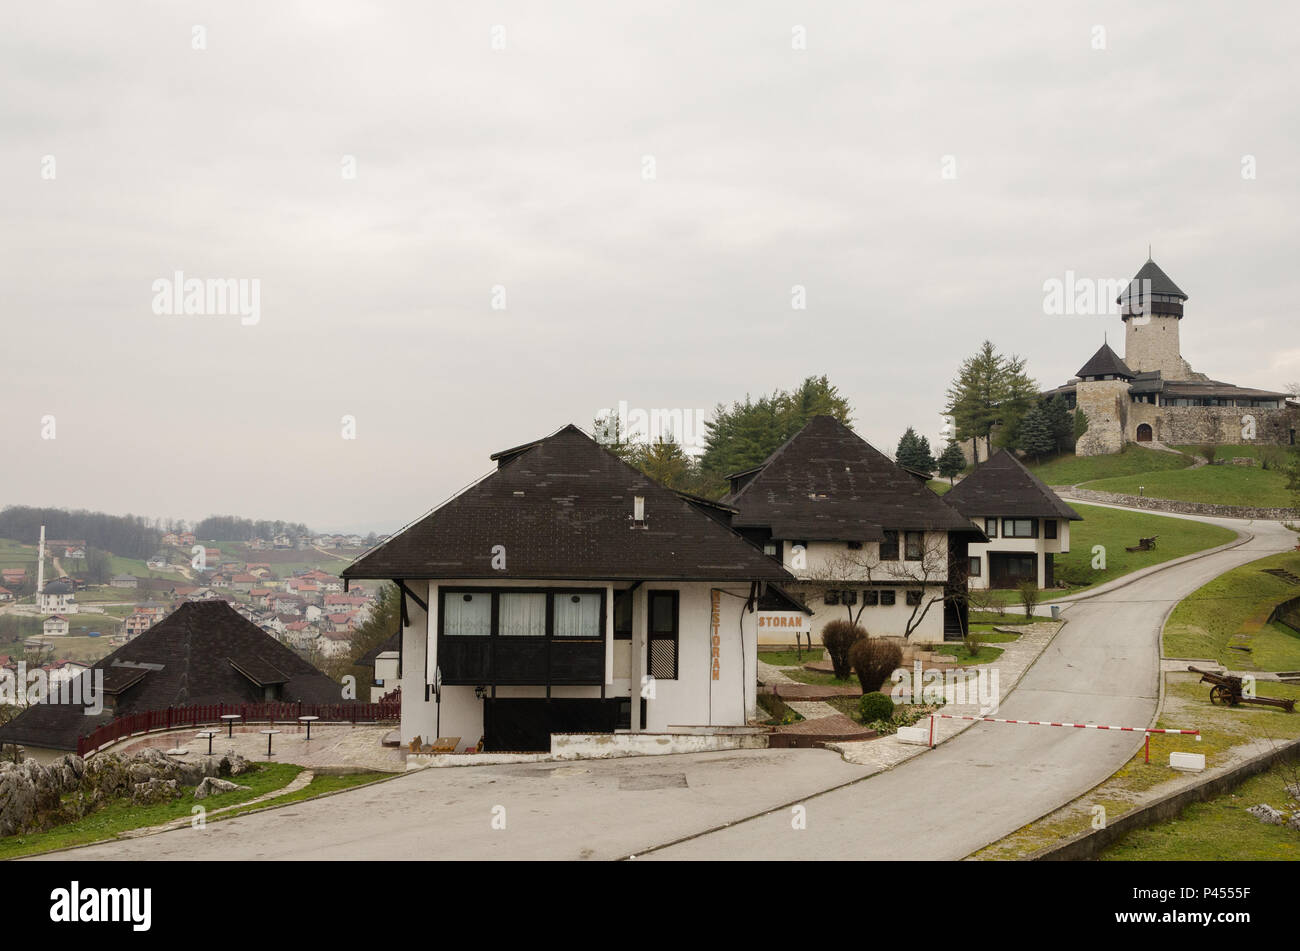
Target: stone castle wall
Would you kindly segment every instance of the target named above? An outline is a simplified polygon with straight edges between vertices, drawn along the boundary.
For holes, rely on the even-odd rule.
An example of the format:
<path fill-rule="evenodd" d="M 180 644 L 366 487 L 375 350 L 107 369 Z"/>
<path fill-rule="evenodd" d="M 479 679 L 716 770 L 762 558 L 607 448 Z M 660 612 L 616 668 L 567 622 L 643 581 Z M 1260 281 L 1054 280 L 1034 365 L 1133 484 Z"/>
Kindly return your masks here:
<path fill-rule="evenodd" d="M 1088 421 L 1088 430 L 1076 443 L 1076 455 L 1083 456 L 1119 453 L 1124 446 L 1130 400 L 1128 393 L 1129 383 L 1123 380 L 1079 382 L 1076 387 L 1077 408 L 1083 411 Z"/>
<path fill-rule="evenodd" d="M 1138 441 L 1137 429 L 1143 422 L 1151 426 L 1154 440 L 1169 445 L 1196 445 L 1207 443 L 1230 445 L 1291 445 L 1291 432 L 1300 424 L 1300 412 L 1289 408 L 1269 409 L 1242 407 L 1181 407 L 1136 403 L 1130 405 L 1125 428 L 1125 438 L 1130 441 Z M 1247 437 L 1247 416 L 1254 419 L 1254 438 Z"/>

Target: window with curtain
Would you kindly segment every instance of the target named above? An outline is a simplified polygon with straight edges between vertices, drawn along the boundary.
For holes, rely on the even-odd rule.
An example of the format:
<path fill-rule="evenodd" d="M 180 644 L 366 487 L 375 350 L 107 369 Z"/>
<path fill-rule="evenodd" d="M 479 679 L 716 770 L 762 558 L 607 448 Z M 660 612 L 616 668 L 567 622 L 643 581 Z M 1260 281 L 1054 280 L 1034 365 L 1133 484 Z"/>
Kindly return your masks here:
<path fill-rule="evenodd" d="M 556 592 L 554 599 L 554 637 L 576 637 L 597 638 L 603 635 L 600 622 L 601 597 L 599 593 L 572 593 Z"/>
<path fill-rule="evenodd" d="M 502 592 L 499 597 L 498 633 L 502 636 L 521 636 L 542 637 L 546 635 L 547 597 L 544 592 Z"/>
<path fill-rule="evenodd" d="M 445 635 L 462 636 L 488 636 L 491 632 L 491 592 L 471 593 L 463 593 L 451 592 L 443 600 L 443 631 Z"/>

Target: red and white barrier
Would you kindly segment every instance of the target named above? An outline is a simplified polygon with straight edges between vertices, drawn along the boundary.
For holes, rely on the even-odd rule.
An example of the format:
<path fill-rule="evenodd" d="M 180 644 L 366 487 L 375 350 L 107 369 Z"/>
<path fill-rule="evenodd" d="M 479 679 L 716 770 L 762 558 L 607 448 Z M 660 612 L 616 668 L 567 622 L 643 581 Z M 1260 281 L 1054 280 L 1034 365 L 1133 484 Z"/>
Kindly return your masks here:
<path fill-rule="evenodd" d="M 931 714 L 932 718 L 936 717 L 941 718 L 1031 725 L 1133 732 L 1170 734 L 1201 735 L 1199 730 L 1145 728 L 1043 721 L 1034 721 L 975 716 L 968 716 L 941 714 Z"/>
<path fill-rule="evenodd" d="M 936 718 L 1015 724 L 1128 732 L 1140 732 L 1147 735 L 1149 760 L 1149 734 L 1167 734 L 1194 735 L 1199 743 L 1201 739 L 1200 731 L 1193 729 L 1179 729 L 1145 728 L 1046 721 L 1035 721 L 977 716 L 941 714 L 930 714 L 930 747 L 934 747 L 934 722 Z"/>

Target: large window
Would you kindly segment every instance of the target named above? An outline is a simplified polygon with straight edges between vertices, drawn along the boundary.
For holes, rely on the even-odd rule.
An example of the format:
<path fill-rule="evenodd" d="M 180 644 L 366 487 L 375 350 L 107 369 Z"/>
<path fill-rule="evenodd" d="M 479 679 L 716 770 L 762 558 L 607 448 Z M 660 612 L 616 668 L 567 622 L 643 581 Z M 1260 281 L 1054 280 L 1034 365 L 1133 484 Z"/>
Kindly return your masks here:
<path fill-rule="evenodd" d="M 898 531 L 892 530 L 885 530 L 879 548 L 879 557 L 881 561 L 897 561 L 899 558 L 899 535 Z"/>
<path fill-rule="evenodd" d="M 678 671 L 678 634 L 679 600 L 677 591 L 652 590 L 647 593 L 649 638 L 648 651 L 650 676 L 657 680 L 676 680 Z"/>
<path fill-rule="evenodd" d="M 982 569 L 982 559 L 978 556 L 971 556 L 969 560 L 969 573 L 970 577 L 981 577 Z"/>
<path fill-rule="evenodd" d="M 601 611 L 602 595 L 594 592 L 566 594 L 558 593 L 554 594 L 554 637 L 573 637 L 596 638 L 602 636 L 601 623 Z"/>
<path fill-rule="evenodd" d="M 604 593 L 600 591 L 564 589 L 542 590 L 481 589 L 472 591 L 445 590 L 441 592 L 441 634 L 445 636 L 495 636 L 517 638 L 569 637 L 595 639 L 604 637 Z"/>
<path fill-rule="evenodd" d="M 924 532 L 914 531 L 909 531 L 905 533 L 905 559 L 909 561 L 922 561 L 924 557 L 925 542 L 924 541 Z"/>
<path fill-rule="evenodd" d="M 1058 536 L 1058 523 L 1056 519 L 1044 520 L 1044 539 L 1056 539 Z"/>
<path fill-rule="evenodd" d="M 998 536 L 998 521 L 996 517 L 989 517 L 985 519 L 985 533 L 989 539 L 996 539 Z"/>
<path fill-rule="evenodd" d="M 1003 537 L 1010 538 L 1037 538 L 1037 519 L 1019 519 L 1003 518 Z"/>
<path fill-rule="evenodd" d="M 524 593 L 502 592 L 499 596 L 499 608 L 498 633 L 502 636 L 519 636 L 542 637 L 546 635 L 547 621 L 547 594 L 543 592 L 530 592 Z"/>
<path fill-rule="evenodd" d="M 444 595 L 442 613 L 443 632 L 448 635 L 467 636 L 485 636 L 491 633 L 492 614 L 491 609 L 492 596 L 490 592 L 480 593 L 448 593 Z"/>

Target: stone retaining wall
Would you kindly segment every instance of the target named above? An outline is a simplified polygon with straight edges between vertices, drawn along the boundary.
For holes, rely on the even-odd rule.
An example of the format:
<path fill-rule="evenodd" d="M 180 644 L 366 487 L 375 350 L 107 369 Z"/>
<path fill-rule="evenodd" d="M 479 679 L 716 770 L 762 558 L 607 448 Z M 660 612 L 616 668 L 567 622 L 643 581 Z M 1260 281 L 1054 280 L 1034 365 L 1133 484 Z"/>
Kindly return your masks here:
<path fill-rule="evenodd" d="M 1235 788 L 1247 779 L 1266 771 L 1278 763 L 1300 759 L 1300 740 L 1293 740 L 1276 749 L 1259 755 L 1225 772 L 1208 778 L 1190 787 L 1172 793 L 1109 822 L 1105 828 L 1092 831 L 1063 844 L 1041 850 L 1028 858 L 1032 861 L 1072 861 L 1096 859 L 1103 850 L 1130 832 L 1175 818 L 1190 804 L 1209 800 Z"/>
<path fill-rule="evenodd" d="M 1286 521 L 1300 519 L 1300 512 L 1294 509 L 1280 508 L 1261 508 L 1170 500 L 1076 488 L 1056 489 L 1059 496 L 1085 502 L 1091 501 L 1121 505 L 1158 512 L 1228 518 L 1273 520 Z"/>

